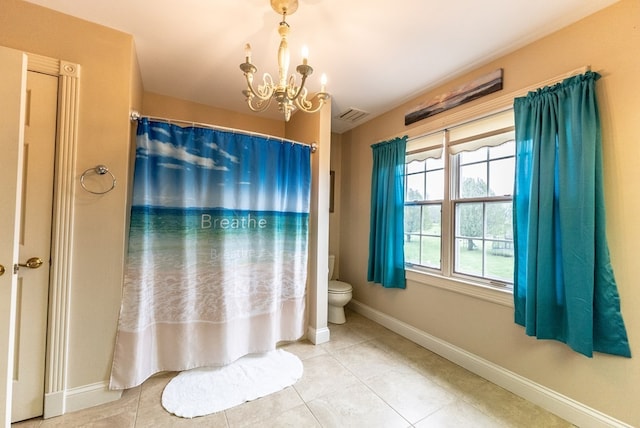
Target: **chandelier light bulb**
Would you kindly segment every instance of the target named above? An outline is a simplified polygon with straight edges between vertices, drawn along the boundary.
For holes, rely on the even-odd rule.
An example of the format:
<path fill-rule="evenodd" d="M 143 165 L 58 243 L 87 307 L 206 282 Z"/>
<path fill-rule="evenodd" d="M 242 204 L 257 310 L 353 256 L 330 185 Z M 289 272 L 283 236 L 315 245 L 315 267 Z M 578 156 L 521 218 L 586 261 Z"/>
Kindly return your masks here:
<path fill-rule="evenodd" d="M 302 63 L 303 65 L 307 65 L 308 63 L 308 59 L 309 53 L 308 48 L 306 45 L 302 47 Z"/>
<path fill-rule="evenodd" d="M 247 63 L 251 63 L 251 45 L 248 43 L 246 43 L 245 48 L 244 47 L 246 61 Z"/>

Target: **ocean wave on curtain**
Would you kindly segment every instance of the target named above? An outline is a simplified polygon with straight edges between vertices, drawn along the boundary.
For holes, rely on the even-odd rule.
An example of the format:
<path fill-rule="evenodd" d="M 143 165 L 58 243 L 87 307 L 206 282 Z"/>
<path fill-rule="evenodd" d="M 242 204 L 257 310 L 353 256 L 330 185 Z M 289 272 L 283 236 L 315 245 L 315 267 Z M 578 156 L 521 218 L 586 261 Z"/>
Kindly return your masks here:
<path fill-rule="evenodd" d="M 199 367 L 225 365 L 247 354 L 274 350 L 277 342 L 297 339 L 304 335 L 310 181 L 310 147 L 246 134 L 196 127 L 183 128 L 173 124 L 143 119 L 138 124 L 133 198 L 127 263 L 110 386 L 113 390 L 134 387 L 158 371 L 178 371 Z"/>

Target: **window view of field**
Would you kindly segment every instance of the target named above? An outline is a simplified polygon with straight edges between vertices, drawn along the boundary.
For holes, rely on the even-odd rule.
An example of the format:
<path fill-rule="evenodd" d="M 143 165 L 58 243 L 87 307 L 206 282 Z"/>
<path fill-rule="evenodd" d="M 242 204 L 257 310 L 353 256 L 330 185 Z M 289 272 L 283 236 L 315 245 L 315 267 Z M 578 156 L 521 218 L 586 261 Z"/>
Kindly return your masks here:
<path fill-rule="evenodd" d="M 514 263 L 512 221 L 512 204 L 510 197 L 513 185 L 514 151 L 513 140 L 494 147 L 484 147 L 457 155 L 456 191 L 457 197 L 452 198 L 454 234 L 453 238 L 453 271 L 457 273 L 513 283 Z M 405 261 L 409 264 L 440 269 L 443 256 L 441 252 L 441 211 L 443 192 L 443 163 L 441 159 L 413 160 L 407 164 L 407 185 L 405 199 L 404 241 Z"/>
<path fill-rule="evenodd" d="M 455 255 L 456 265 L 454 270 L 459 273 L 490 278 L 509 283 L 513 283 L 513 252 L 512 241 L 485 241 L 484 249 L 482 239 L 456 239 Z M 441 260 L 441 243 L 439 237 L 428 236 L 417 234 L 405 233 L 404 249 L 405 253 L 405 261 L 410 264 L 439 269 Z M 484 254 L 484 267 L 483 264 L 483 252 Z"/>

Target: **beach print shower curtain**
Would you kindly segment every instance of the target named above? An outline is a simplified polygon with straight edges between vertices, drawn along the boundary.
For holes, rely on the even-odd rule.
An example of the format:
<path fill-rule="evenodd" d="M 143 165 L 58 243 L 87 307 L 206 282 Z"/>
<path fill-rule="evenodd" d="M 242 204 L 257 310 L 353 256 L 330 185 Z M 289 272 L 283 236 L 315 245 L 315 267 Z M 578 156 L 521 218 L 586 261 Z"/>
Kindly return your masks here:
<path fill-rule="evenodd" d="M 110 386 L 113 390 L 134 387 L 158 371 L 179 371 L 197 367 L 225 365 L 247 354 L 274 350 L 277 342 L 298 339 L 304 334 L 310 182 L 310 147 L 306 145 L 202 127 L 188 127 L 142 118 L 138 124 L 133 196 L 127 263 Z"/>

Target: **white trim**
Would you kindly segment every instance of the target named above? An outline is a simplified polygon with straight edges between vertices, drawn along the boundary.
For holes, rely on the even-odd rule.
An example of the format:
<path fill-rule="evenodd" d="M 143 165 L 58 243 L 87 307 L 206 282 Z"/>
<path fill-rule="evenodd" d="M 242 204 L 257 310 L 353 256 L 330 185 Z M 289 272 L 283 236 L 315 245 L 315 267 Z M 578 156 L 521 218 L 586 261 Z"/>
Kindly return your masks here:
<path fill-rule="evenodd" d="M 458 278 L 449 278 L 438 275 L 407 268 L 405 272 L 406 279 L 424 285 L 431 286 L 466 295 L 509 307 L 513 307 L 513 294 L 511 289 L 494 287 L 475 282 L 465 280 Z"/>
<path fill-rule="evenodd" d="M 108 382 L 99 382 L 97 383 L 91 384 L 69 389 L 65 393 L 65 413 L 72 412 L 107 403 L 120 399 L 123 391 L 121 390 L 109 390 L 108 386 Z"/>
<path fill-rule="evenodd" d="M 62 415 L 65 413 L 65 391 L 57 391 L 50 393 L 45 393 L 44 399 L 44 403 L 43 418 L 45 419 Z"/>
<path fill-rule="evenodd" d="M 60 416 L 66 413 L 84 409 L 114 401 L 120 399 L 123 391 L 121 390 L 109 390 L 107 382 L 99 382 L 74 388 L 64 391 L 58 391 L 50 393 L 46 393 L 44 399 L 44 419 Z"/>
<path fill-rule="evenodd" d="M 71 303 L 73 233 L 76 157 L 78 142 L 79 107 L 80 93 L 80 65 L 35 54 L 28 53 L 28 69 L 55 76 L 59 78 L 58 103 L 58 121 L 57 126 L 54 201 L 52 222 L 51 263 L 46 361 L 44 418 L 64 414 L 70 408 L 65 403 L 68 393 L 66 389 L 68 369 L 69 323 Z"/>
<path fill-rule="evenodd" d="M 307 339 L 313 343 L 314 345 L 318 345 L 324 343 L 329 342 L 330 338 L 330 330 L 326 326 L 322 328 L 317 330 L 313 327 L 309 325 L 307 332 Z"/>
<path fill-rule="evenodd" d="M 631 426 L 524 377 L 416 328 L 353 299 L 349 305 L 351 309 L 431 351 L 436 353 L 470 371 L 553 413 L 575 425 L 594 428 L 609 428 L 613 427 L 632 428 Z"/>

